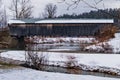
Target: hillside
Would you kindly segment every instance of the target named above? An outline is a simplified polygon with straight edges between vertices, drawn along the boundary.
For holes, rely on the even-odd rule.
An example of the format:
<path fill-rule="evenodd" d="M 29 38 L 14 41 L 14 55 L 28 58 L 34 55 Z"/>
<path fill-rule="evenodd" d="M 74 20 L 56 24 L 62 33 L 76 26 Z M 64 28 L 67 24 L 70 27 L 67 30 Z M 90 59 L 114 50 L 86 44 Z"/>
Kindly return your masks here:
<path fill-rule="evenodd" d="M 119 9 L 115 8 L 117 9 L 106 9 L 104 10 L 100 9 L 96 11 L 95 9 L 95 11 L 85 12 L 81 14 L 70 14 L 72 15 L 68 14 L 64 14 L 57 17 L 60 18 L 86 18 L 99 19 L 109 19 L 116 18 L 120 18 L 119 13 L 120 9 L 118 8 Z"/>

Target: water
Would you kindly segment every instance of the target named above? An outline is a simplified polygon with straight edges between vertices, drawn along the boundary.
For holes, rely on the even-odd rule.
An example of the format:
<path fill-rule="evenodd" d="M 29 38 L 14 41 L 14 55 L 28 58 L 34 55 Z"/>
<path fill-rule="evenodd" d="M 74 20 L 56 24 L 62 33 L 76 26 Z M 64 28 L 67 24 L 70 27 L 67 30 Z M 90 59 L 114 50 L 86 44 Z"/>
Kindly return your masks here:
<path fill-rule="evenodd" d="M 70 74 L 83 75 L 89 75 L 102 77 L 115 78 L 120 78 L 120 76 L 111 75 L 103 73 L 95 72 L 91 72 L 78 69 L 69 69 L 61 67 L 47 66 L 42 66 L 41 71 L 51 72 L 64 73 Z M 24 70 L 25 68 L 24 67 L 16 66 L 6 66 L 2 65 L 1 67 L 0 65 L 0 74 L 2 74 L 14 71 L 19 70 Z"/>
<path fill-rule="evenodd" d="M 2 74 L 14 71 L 19 69 L 20 70 L 25 69 L 23 67 L 17 66 L 7 65 L 9 66 L 5 65 L 0 65 L 0 74 Z"/>
<path fill-rule="evenodd" d="M 70 74 L 83 75 L 89 75 L 103 77 L 116 78 L 120 78 L 120 76 L 112 75 L 104 73 L 94 72 L 86 71 L 79 69 L 69 69 L 61 67 L 47 66 L 42 66 L 41 70 L 44 71 L 50 72 L 54 72 L 65 73 Z"/>
<path fill-rule="evenodd" d="M 32 44 L 31 46 L 33 51 L 34 50 L 40 50 L 53 51 L 75 51 L 80 50 L 80 48 L 79 44 L 63 43 L 57 43 L 53 44 Z"/>

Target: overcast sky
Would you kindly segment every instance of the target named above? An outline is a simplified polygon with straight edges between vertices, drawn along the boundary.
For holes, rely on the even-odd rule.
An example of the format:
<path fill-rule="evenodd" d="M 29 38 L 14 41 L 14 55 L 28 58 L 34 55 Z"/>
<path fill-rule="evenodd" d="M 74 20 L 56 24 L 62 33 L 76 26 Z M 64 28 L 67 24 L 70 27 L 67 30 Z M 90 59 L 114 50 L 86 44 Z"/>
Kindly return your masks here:
<path fill-rule="evenodd" d="M 42 13 L 44 9 L 46 4 L 51 3 L 56 4 L 58 8 L 57 13 L 57 15 L 60 15 L 66 13 L 72 14 L 73 13 L 77 14 L 85 12 L 89 12 L 91 10 L 95 10 L 89 7 L 85 4 L 83 2 L 79 3 L 78 7 L 75 9 L 72 8 L 72 7 L 68 10 L 67 11 L 67 6 L 69 6 L 64 3 L 58 3 L 62 0 L 31 0 L 32 4 L 34 7 L 34 11 L 33 15 L 36 17 L 38 17 L 40 13 Z M 120 8 L 120 1 L 118 0 L 102 0 L 104 1 L 100 3 L 96 6 L 99 8 L 116 8 Z M 10 5 L 11 0 L 3 0 L 3 3 L 6 7 L 7 9 Z M 95 4 L 93 1 L 95 0 L 85 0 L 88 1 L 89 4 Z M 11 12 L 7 10 L 8 16 L 9 14 L 9 12 Z M 104 7 L 103 7 L 103 3 L 104 3 Z M 69 1 L 71 0 L 66 0 Z"/>

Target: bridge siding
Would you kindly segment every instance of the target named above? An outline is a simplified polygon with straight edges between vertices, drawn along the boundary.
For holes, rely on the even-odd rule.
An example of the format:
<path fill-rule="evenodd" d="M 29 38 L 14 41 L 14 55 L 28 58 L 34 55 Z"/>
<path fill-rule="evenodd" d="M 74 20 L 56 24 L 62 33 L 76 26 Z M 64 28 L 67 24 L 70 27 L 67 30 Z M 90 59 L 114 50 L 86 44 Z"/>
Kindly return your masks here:
<path fill-rule="evenodd" d="M 92 23 L 94 24 L 90 23 L 83 23 L 77 24 L 79 23 L 75 24 L 68 24 L 66 23 L 62 24 L 64 23 L 60 24 L 40 24 L 36 23 L 38 24 L 13 24 L 9 25 L 11 35 L 18 36 L 36 36 L 34 35 L 43 36 L 67 36 L 71 37 L 75 36 L 73 37 L 80 36 L 94 36 L 95 32 L 97 32 L 97 30 L 101 28 L 105 25 L 109 25 L 112 23 Z"/>

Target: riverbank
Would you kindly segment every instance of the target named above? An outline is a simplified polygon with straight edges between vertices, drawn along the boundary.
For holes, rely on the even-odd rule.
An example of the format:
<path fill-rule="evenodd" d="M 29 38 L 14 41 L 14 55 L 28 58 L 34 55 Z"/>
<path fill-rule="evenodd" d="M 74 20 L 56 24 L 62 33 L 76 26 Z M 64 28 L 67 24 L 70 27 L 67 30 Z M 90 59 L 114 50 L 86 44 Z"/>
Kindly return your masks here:
<path fill-rule="evenodd" d="M 47 65 L 57 66 L 64 67 L 69 67 L 66 65 L 70 60 L 67 58 L 72 57 L 73 57 L 72 61 L 75 65 L 74 66 L 79 68 L 83 70 L 90 71 L 101 72 L 110 74 L 115 75 L 120 75 L 120 62 L 119 64 L 120 55 L 118 54 L 86 54 L 82 53 L 84 54 L 80 53 L 82 54 L 76 53 L 69 53 L 53 52 L 38 52 L 39 56 L 40 54 L 44 54 L 44 56 L 46 56 L 48 62 Z M 8 52 L 3 52 L 1 53 L 1 57 L 12 59 L 14 60 L 21 61 L 25 62 L 26 60 L 25 55 L 25 51 L 6 51 Z"/>
<path fill-rule="evenodd" d="M 81 75 L 69 74 L 57 73 L 53 72 L 49 72 L 39 71 L 27 68 L 19 67 L 20 68 L 16 68 L 11 70 L 4 71 L 3 69 L 2 72 L 0 68 L 0 70 L 1 74 L 0 72 L 0 80 L 119 80 L 119 78 L 115 78 L 101 77 L 86 75 Z"/>

